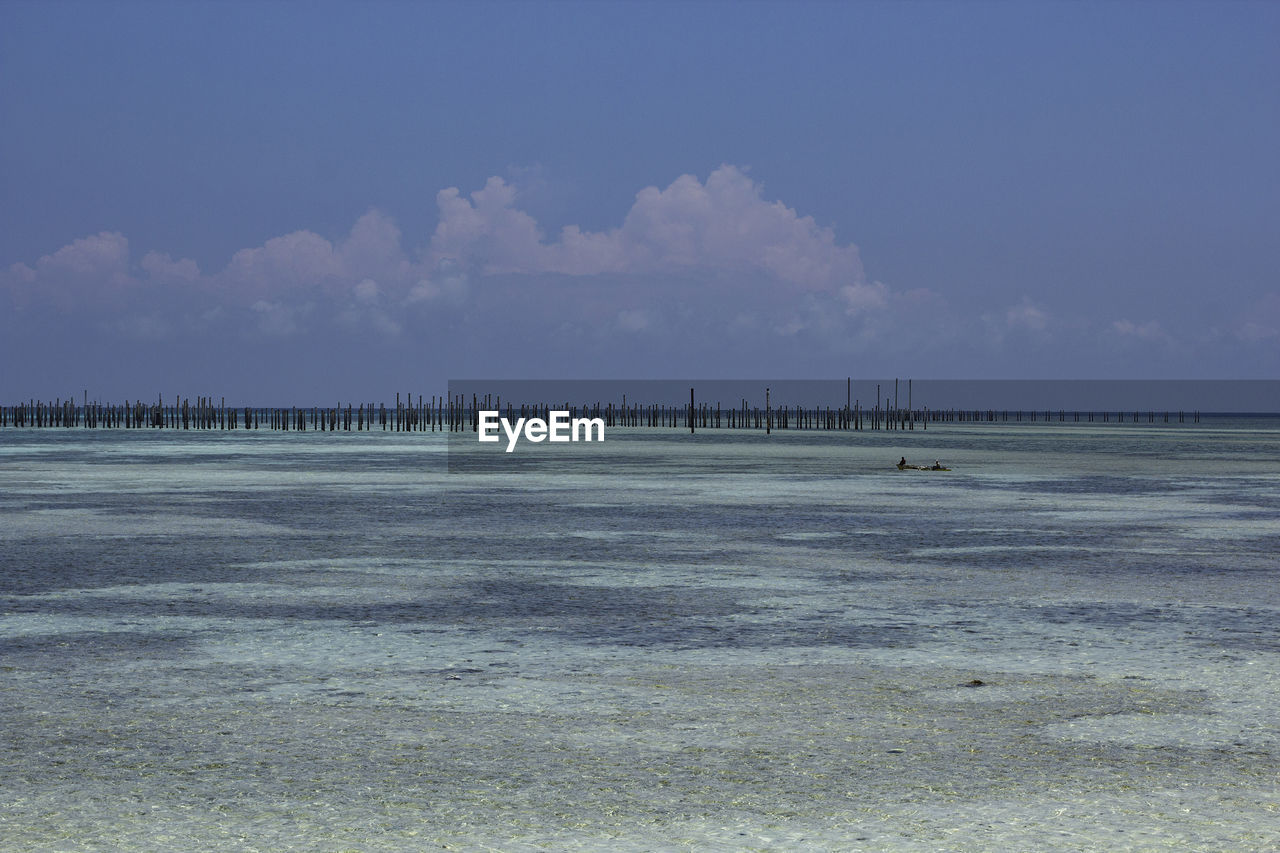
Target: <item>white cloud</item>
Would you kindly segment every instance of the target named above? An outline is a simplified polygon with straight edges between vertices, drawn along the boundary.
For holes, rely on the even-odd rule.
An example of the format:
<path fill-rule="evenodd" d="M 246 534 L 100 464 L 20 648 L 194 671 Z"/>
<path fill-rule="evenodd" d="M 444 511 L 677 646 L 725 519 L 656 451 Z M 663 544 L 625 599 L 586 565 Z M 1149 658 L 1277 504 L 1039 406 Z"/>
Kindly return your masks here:
<path fill-rule="evenodd" d="M 26 285 L 34 284 L 38 277 L 36 271 L 25 263 L 18 262 L 13 264 L 8 268 L 5 278 L 7 282 L 18 283 Z"/>
<path fill-rule="evenodd" d="M 281 298 L 287 293 L 318 287 L 334 295 L 342 293 L 355 282 L 370 279 L 391 283 L 407 282 L 418 272 L 402 252 L 400 230 L 390 218 L 377 211 L 370 211 L 358 219 L 347 236 L 336 245 L 316 233 L 304 230 L 267 240 L 262 246 L 238 251 L 224 270 L 212 278 L 219 288 L 249 298 Z"/>
<path fill-rule="evenodd" d="M 65 294 L 58 307 L 74 311 L 86 293 L 107 291 L 117 300 L 126 290 L 103 285 L 130 284 L 127 301 L 118 301 L 116 326 L 131 336 L 153 338 L 193 329 L 248 328 L 267 336 L 291 335 L 330 324 L 394 335 L 436 311 L 470 305 L 476 323 L 536 320 L 543 312 L 577 330 L 607 325 L 631 334 L 662 337 L 675 328 L 699 328 L 704 335 L 725 324 L 792 336 L 807 334 L 843 342 L 877 324 L 894 324 L 901 296 L 880 282 L 865 282 L 856 246 L 837 243 L 833 231 L 777 201 L 766 201 L 760 185 L 734 166 L 721 166 L 703 180 L 684 174 L 664 188 L 643 188 L 616 228 L 591 233 L 571 224 L 549 241 L 533 217 L 519 208 L 516 189 L 498 176 L 467 197 L 452 187 L 437 194 L 440 216 L 428 247 L 419 258 L 405 252 L 402 233 L 393 220 L 375 209 L 362 214 L 347 233 L 333 240 L 309 230 L 293 231 L 236 252 L 221 270 L 204 273 L 195 261 L 151 250 L 131 268 L 127 239 L 110 231 L 77 240 L 30 265 L 14 264 L 0 275 L 18 303 Z M 473 291 L 472 278 L 497 274 L 482 287 Z"/>
<path fill-rule="evenodd" d="M 128 267 L 128 241 L 123 235 L 115 232 L 102 232 L 96 235 L 79 239 L 49 255 L 43 256 L 38 262 L 36 268 L 38 275 L 64 279 L 94 280 L 99 282 L 127 277 Z"/>
<path fill-rule="evenodd" d="M 660 275 L 688 273 L 703 283 L 716 282 L 723 299 L 739 294 L 749 303 L 753 294 L 773 307 L 797 291 L 827 291 L 838 296 L 839 310 L 853 317 L 885 306 L 891 295 L 882 283 L 865 283 L 856 246 L 838 244 L 832 231 L 780 203 L 765 201 L 760 185 L 734 166 L 720 166 L 703 181 L 684 174 L 665 188 L 641 189 L 619 227 L 592 233 L 570 224 L 548 242 L 533 217 L 518 208 L 516 189 L 497 176 L 466 198 L 453 187 L 437 194 L 440 217 L 424 259 L 410 258 L 403 249 L 401 231 L 388 216 L 372 209 L 358 219 L 348 234 L 335 242 L 309 230 L 298 230 L 236 252 L 222 270 L 205 274 L 194 260 L 151 250 L 131 270 L 128 241 L 120 233 L 106 232 L 78 239 L 32 264 L 13 263 L 0 277 L 18 304 L 44 298 L 69 309 L 94 292 L 115 296 L 142 284 L 135 301 L 156 301 L 161 293 L 145 288 L 182 283 L 217 304 L 251 311 L 261 328 L 275 334 L 295 331 L 303 304 L 332 302 L 335 315 L 376 299 L 384 312 L 408 304 L 460 304 L 470 298 L 469 274 L 522 273 L 587 277 L 605 274 Z M 609 308 L 623 328 L 639 331 L 653 324 L 652 304 L 633 304 L 621 315 L 621 306 Z M 134 317 L 152 309 L 136 303 Z"/>
<path fill-rule="evenodd" d="M 351 300 L 347 306 L 339 315 L 339 321 L 350 327 L 367 326 L 384 335 L 396 337 L 401 333 L 401 325 L 392 318 L 383 307 L 382 289 L 373 279 L 365 278 L 353 287 L 351 293 Z"/>
<path fill-rule="evenodd" d="M 349 276 L 361 275 L 365 277 L 382 278 L 396 277 L 404 268 L 407 262 L 401 247 L 401 232 L 392 219 L 379 211 L 371 210 L 360 217 L 338 249 L 338 260 L 344 273 Z"/>
<path fill-rule="evenodd" d="M 442 189 L 436 196 L 441 217 L 431 242 L 432 254 L 438 259 L 451 258 L 489 273 L 547 271 L 546 251 L 535 220 L 527 214 L 514 208 L 515 189 L 496 176 L 488 180 L 484 188 L 471 194 L 470 201 L 461 197 L 457 188 Z"/>
<path fill-rule="evenodd" d="M 293 335 L 299 331 L 299 318 L 308 311 L 306 306 L 292 306 L 284 303 L 259 300 L 249 308 L 258 317 L 258 329 L 267 336 L 280 337 Z"/>
<path fill-rule="evenodd" d="M 431 275 L 422 277 L 408 290 L 405 299 L 406 304 L 434 302 L 438 300 L 448 304 L 458 305 L 465 301 L 469 291 L 469 283 L 467 275 L 463 273 L 457 263 L 450 259 L 444 259 L 438 263 Z"/>
<path fill-rule="evenodd" d="M 573 224 L 562 229 L 558 240 L 547 244 L 534 218 L 514 207 L 515 190 L 495 176 L 467 200 L 453 187 L 436 195 L 441 217 L 430 246 L 433 258 L 451 258 L 486 273 L 511 272 L 581 275 L 709 270 L 764 273 L 803 290 L 826 290 L 862 282 L 863 270 L 856 246 L 837 244 L 834 233 L 779 202 L 765 202 L 760 187 L 738 168 L 725 165 L 712 172 L 705 183 L 690 175 L 680 176 L 663 191 L 651 186 L 639 192 L 621 227 L 605 232 L 585 232 Z"/>
<path fill-rule="evenodd" d="M 172 259 L 170 255 L 153 251 L 145 255 L 140 263 L 141 267 L 148 273 L 151 278 L 158 280 L 180 281 L 188 283 L 198 281 L 201 275 L 199 268 L 194 260 L 184 258 L 176 261 Z"/>
<path fill-rule="evenodd" d="M 364 304 L 376 304 L 379 300 L 381 292 L 377 283 L 371 279 L 367 278 L 357 284 L 353 289 L 353 294 L 356 302 Z"/>
<path fill-rule="evenodd" d="M 128 240 L 118 232 L 102 232 L 78 239 L 50 254 L 40 257 L 33 267 L 23 263 L 12 264 L 0 277 L 0 287 L 8 290 L 15 306 L 21 307 L 42 301 L 67 310 L 93 305 L 100 306 L 134 289 L 138 282 L 130 275 Z"/>
<path fill-rule="evenodd" d="M 888 288 L 880 281 L 869 284 L 862 283 L 845 285 L 839 289 L 839 296 L 844 305 L 845 313 L 849 316 L 858 316 L 887 306 L 889 298 Z"/>
<path fill-rule="evenodd" d="M 299 231 L 267 240 L 261 247 L 237 251 L 219 278 L 227 285 L 246 294 L 265 296 L 327 282 L 341 273 L 341 266 L 330 242 L 317 234 L 307 231 Z M 260 301 L 254 305 L 256 311 L 259 304 L 268 304 Z"/>
<path fill-rule="evenodd" d="M 98 234 L 78 239 L 50 254 L 42 256 L 33 267 L 23 263 L 16 263 L 10 266 L 0 282 L 8 286 L 15 296 L 36 298 L 43 296 L 64 304 L 78 297 L 93 297 L 127 288 L 137 283 L 129 274 L 128 240 L 117 232 L 102 232 Z"/>

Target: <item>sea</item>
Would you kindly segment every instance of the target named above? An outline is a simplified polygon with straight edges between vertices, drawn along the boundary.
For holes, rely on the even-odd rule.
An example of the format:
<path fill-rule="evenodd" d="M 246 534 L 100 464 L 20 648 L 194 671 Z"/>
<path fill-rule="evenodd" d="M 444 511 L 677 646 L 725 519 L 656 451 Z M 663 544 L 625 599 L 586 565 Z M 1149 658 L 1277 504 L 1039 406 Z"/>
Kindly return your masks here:
<path fill-rule="evenodd" d="M 1204 416 L 1196 423 L 933 423 L 895 431 L 610 429 L 603 444 L 530 446 L 521 464 L 449 465 L 449 455 L 469 452 L 442 433 L 0 429 L 0 851 L 834 850 L 1274 850 L 1280 839 L 1280 418 Z M 897 470 L 899 457 L 950 471 Z"/>

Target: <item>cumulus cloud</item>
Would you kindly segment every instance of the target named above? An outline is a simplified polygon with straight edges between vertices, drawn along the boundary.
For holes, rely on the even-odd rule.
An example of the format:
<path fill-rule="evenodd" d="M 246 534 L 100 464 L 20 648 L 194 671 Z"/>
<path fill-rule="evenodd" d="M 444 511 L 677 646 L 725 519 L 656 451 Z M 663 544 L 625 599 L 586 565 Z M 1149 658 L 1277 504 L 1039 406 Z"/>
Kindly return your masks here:
<path fill-rule="evenodd" d="M 621 226 L 605 232 L 585 232 L 575 225 L 564 226 L 555 242 L 546 242 L 535 219 L 514 207 L 516 191 L 499 177 L 490 178 L 484 188 L 464 199 L 455 187 L 437 194 L 440 220 L 430 245 L 434 258 L 452 258 L 483 273 L 637 274 L 691 270 L 762 272 L 803 290 L 829 290 L 863 281 L 863 270 L 856 246 L 838 244 L 832 231 L 781 203 L 764 200 L 761 187 L 738 168 L 725 165 L 711 173 L 705 183 L 690 174 L 679 177 L 665 189 L 650 187 L 639 191 Z"/>
<path fill-rule="evenodd" d="M 882 282 L 875 282 L 870 284 L 861 283 L 844 285 L 839 290 L 839 296 L 844 307 L 845 313 L 849 316 L 859 316 L 875 310 L 884 308 L 888 305 L 889 297 L 889 290 Z"/>
<path fill-rule="evenodd" d="M 269 239 L 260 247 L 237 251 L 220 277 L 223 282 L 245 294 L 264 296 L 314 285 L 329 284 L 339 273 L 341 269 L 331 242 L 310 231 L 299 231 L 283 236 Z"/>
<path fill-rule="evenodd" d="M 346 307 L 339 316 L 340 321 L 350 327 L 368 326 L 382 334 L 393 337 L 398 336 L 401 331 L 401 324 L 394 320 L 384 307 L 383 293 L 377 282 L 367 277 L 353 287 Z"/>
<path fill-rule="evenodd" d="M 445 304 L 457 305 L 465 301 L 469 290 L 467 275 L 461 271 L 457 263 L 450 259 L 444 259 L 438 263 L 430 276 L 420 278 L 409 290 L 406 299 L 406 304 L 427 303 L 439 300 Z"/>
<path fill-rule="evenodd" d="M 390 217 L 372 210 L 359 218 L 346 235 L 334 241 L 305 229 L 266 240 L 262 245 L 237 251 L 221 270 L 206 274 L 195 261 L 153 250 L 132 262 L 127 238 L 116 232 L 105 232 L 76 240 L 33 263 L 16 263 L 0 271 L 0 298 L 17 308 L 42 305 L 65 313 L 93 309 L 92 320 L 103 328 L 136 340 L 155 340 L 173 336 L 183 329 L 205 332 L 219 325 L 269 337 L 295 335 L 334 322 L 349 330 L 369 329 L 385 335 L 397 335 L 401 328 L 400 309 L 412 305 L 419 314 L 432 306 L 457 307 L 467 297 L 467 275 L 453 262 L 442 262 L 433 268 L 425 261 L 411 259 L 402 247 L 402 234 Z"/>
<path fill-rule="evenodd" d="M 363 304 L 376 304 L 379 300 L 381 291 L 376 282 L 371 279 L 366 278 L 356 285 L 353 290 L 353 294 L 356 302 Z"/>
<path fill-rule="evenodd" d="M 300 229 L 235 252 L 221 269 L 206 272 L 193 260 L 153 250 L 132 262 L 126 237 L 111 231 L 79 239 L 32 263 L 16 263 L 0 273 L 0 286 L 10 291 L 15 304 L 40 299 L 60 309 L 82 305 L 84 294 L 97 291 L 115 298 L 113 328 L 131 337 L 150 339 L 218 328 L 267 337 L 298 335 L 328 328 L 353 333 L 368 329 L 389 337 L 439 314 L 493 328 L 493 320 L 510 318 L 518 326 L 550 322 L 583 334 L 606 327 L 651 341 L 695 327 L 700 335 L 749 327 L 780 336 L 818 335 L 833 340 L 893 317 L 896 294 L 882 282 L 866 282 L 856 245 L 838 242 L 831 229 L 764 195 L 763 187 L 739 168 L 725 165 L 704 179 L 683 174 L 664 188 L 653 186 L 640 190 L 615 227 L 593 232 L 568 224 L 549 238 L 532 215 L 521 209 L 516 187 L 496 176 L 468 196 L 451 187 L 436 194 L 439 218 L 425 250 L 408 253 L 399 227 L 388 215 L 370 209 L 339 237 Z"/>
<path fill-rule="evenodd" d="M 43 256 L 37 263 L 37 274 L 64 279 L 91 279 L 102 281 L 127 276 L 128 260 L 128 241 L 123 235 L 115 232 L 103 232 L 96 235 L 79 239 L 49 255 Z"/>
<path fill-rule="evenodd" d="M 188 259 L 173 260 L 170 255 L 152 251 L 145 255 L 140 264 L 152 279 L 187 282 L 194 282 L 199 280 L 201 276 L 199 268 L 194 260 Z"/>
<path fill-rule="evenodd" d="M 299 330 L 299 323 L 303 316 L 309 312 L 309 305 L 295 306 L 279 302 L 260 300 L 249 307 L 256 317 L 259 331 L 270 337 L 286 337 L 296 334 Z"/>
<path fill-rule="evenodd" d="M 224 270 L 209 279 L 209 283 L 231 296 L 251 300 L 279 298 L 291 293 L 318 289 L 335 296 L 342 295 L 352 284 L 366 278 L 393 283 L 405 282 L 414 276 L 416 269 L 401 249 L 401 233 L 393 221 L 379 211 L 370 211 L 358 219 L 347 236 L 336 245 L 319 234 L 304 230 L 267 240 L 262 246 L 237 251 Z"/>
<path fill-rule="evenodd" d="M 1170 333 L 1156 320 L 1117 319 L 1082 306 L 1075 314 L 1052 312 L 1028 298 L 1013 305 L 984 301 L 981 293 L 926 289 L 900 290 L 865 277 L 857 246 L 837 239 L 832 229 L 774 199 L 744 170 L 726 164 L 703 178 L 690 175 L 640 190 L 607 228 L 592 231 L 575 224 L 543 226 L 521 206 L 529 197 L 498 176 L 470 194 L 448 187 L 434 196 L 439 218 L 433 230 L 407 239 L 390 216 L 370 209 L 345 232 L 325 235 L 300 229 L 240 250 L 218 266 L 204 269 L 195 261 L 154 250 L 132 259 L 129 239 L 113 230 L 84 236 L 45 255 L 0 266 L 0 327 L 12 342 L 24 333 L 30 347 L 51 324 L 62 323 L 112 341 L 183 341 L 175 352 L 197 352 L 233 340 L 247 351 L 259 340 L 269 352 L 331 354 L 344 345 L 386 340 L 391 347 L 465 359 L 509 358 L 519 344 L 542 357 L 561 343 L 575 369 L 584 346 L 595 346 L 592 364 L 686 365 L 704 357 L 732 369 L 827 369 L 847 355 L 866 369 L 882 360 L 929 365 L 984 364 L 997 371 L 1027 368 L 1027 353 L 1041 353 L 1041 364 L 1057 371 L 1067 330 L 1127 351 L 1150 350 L 1154 364 L 1172 354 Z M 1271 294 L 1221 317 L 1217 338 L 1199 340 L 1202 351 L 1248 352 L 1255 363 L 1271 358 L 1280 339 L 1280 295 Z M 1164 342 L 1164 347 L 1125 346 L 1125 342 Z M 1020 342 L 1017 361 L 1008 358 L 1013 340 Z"/>
<path fill-rule="evenodd" d="M 650 187 L 641 190 L 617 227 L 595 233 L 567 224 L 554 240 L 546 238 L 535 219 L 517 206 L 516 188 L 497 176 L 466 197 L 453 187 L 438 192 L 439 220 L 424 255 L 412 258 L 404 249 L 401 231 L 387 215 L 373 209 L 359 218 L 347 234 L 335 241 L 309 230 L 298 230 L 237 251 L 220 271 L 204 272 L 195 261 L 152 250 L 131 265 L 127 238 L 113 231 L 80 238 L 31 264 L 15 263 L 0 275 L 16 304 L 41 299 L 68 308 L 95 291 L 110 296 L 141 287 L 140 302 L 151 301 L 149 288 L 182 289 L 256 318 L 260 327 L 277 335 L 297 328 L 298 307 L 317 300 L 334 304 L 335 313 L 350 321 L 353 308 L 367 307 L 374 286 L 382 312 L 397 306 L 458 306 L 470 297 L 473 275 L 550 274 L 573 277 L 687 275 L 703 283 L 717 279 L 724 292 L 750 290 L 771 301 L 770 287 L 786 292 L 825 292 L 835 295 L 838 310 L 853 318 L 884 307 L 891 296 L 883 283 L 866 284 L 856 246 L 838 243 L 833 231 L 777 201 L 765 200 L 762 187 L 739 168 L 725 165 L 703 180 L 684 174 L 664 188 Z M 623 303 L 609 309 L 623 328 L 638 332 L 653 325 L 652 306 Z M 372 311 L 358 314 L 373 321 Z"/>
<path fill-rule="evenodd" d="M 469 201 L 461 196 L 457 188 L 442 189 L 436 196 L 440 219 L 431 242 L 431 249 L 437 259 L 451 258 L 487 273 L 526 272 L 548 271 L 547 253 L 536 222 L 530 215 L 514 208 L 515 189 L 497 176 L 489 178 L 484 188 L 471 194 Z"/>
<path fill-rule="evenodd" d="M 385 278 L 399 278 L 408 270 L 409 263 L 401 247 L 401 231 L 392 219 L 379 211 L 370 210 L 358 219 L 347 236 L 338 247 L 337 258 L 343 273 L 349 276 L 360 274 Z"/>
<path fill-rule="evenodd" d="M 129 250 L 127 238 L 116 232 L 103 232 L 78 239 L 50 254 L 42 256 L 33 267 L 23 263 L 12 264 L 3 277 L 3 283 L 12 294 L 17 304 L 24 305 L 31 301 L 43 299 L 61 307 L 69 307 L 82 302 L 98 302 L 133 286 L 137 282 L 129 275 Z"/>

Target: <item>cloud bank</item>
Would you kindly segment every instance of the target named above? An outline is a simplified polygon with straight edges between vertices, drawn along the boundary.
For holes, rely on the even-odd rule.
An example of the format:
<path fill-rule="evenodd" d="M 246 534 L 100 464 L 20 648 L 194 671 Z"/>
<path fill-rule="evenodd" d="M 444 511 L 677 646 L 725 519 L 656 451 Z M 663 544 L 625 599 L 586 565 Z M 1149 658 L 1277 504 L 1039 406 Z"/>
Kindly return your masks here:
<path fill-rule="evenodd" d="M 730 273 L 761 273 L 802 290 L 829 290 L 863 281 L 863 270 L 857 247 L 838 244 L 833 232 L 781 203 L 764 201 L 761 187 L 734 166 L 721 166 L 703 183 L 691 175 L 681 176 L 663 190 L 651 186 L 638 193 L 621 226 L 605 232 L 585 232 L 575 225 L 564 226 L 556 240 L 547 242 L 534 218 L 515 207 L 516 190 L 498 177 L 490 178 L 484 188 L 464 199 L 455 187 L 443 190 L 436 196 L 441 218 L 430 243 L 433 257 L 454 259 L 485 273 L 553 273 L 576 275 L 673 273 L 710 269 Z"/>
<path fill-rule="evenodd" d="M 642 188 L 618 227 L 594 233 L 569 224 L 548 240 L 536 219 L 519 208 L 517 188 L 496 176 L 465 197 L 455 186 L 437 192 L 438 222 L 424 250 L 411 254 L 395 221 L 376 209 L 360 217 L 347 235 L 333 241 L 306 229 L 268 239 L 262 245 L 236 251 L 222 270 L 204 272 L 195 261 L 152 249 L 134 264 L 126 236 L 111 231 L 79 239 L 31 264 L 17 262 L 0 275 L 0 283 L 15 310 L 41 304 L 70 312 L 89 305 L 104 306 L 125 315 L 115 328 L 153 338 L 191 321 L 174 315 L 178 308 L 206 323 L 219 312 L 238 314 L 248 326 L 267 336 L 302 334 L 330 319 L 349 330 L 364 326 L 389 335 L 399 334 L 423 311 L 465 309 L 473 282 L 486 279 L 489 287 L 534 287 L 569 320 L 577 303 L 589 303 L 580 320 L 598 323 L 605 319 L 632 333 L 650 332 L 679 315 L 722 310 L 709 303 L 732 304 L 740 319 L 784 313 L 772 325 L 787 335 L 808 325 L 799 315 L 813 312 L 810 296 L 821 296 L 834 316 L 855 318 L 886 309 L 893 297 L 883 283 L 867 283 L 856 245 L 839 243 L 833 231 L 780 202 L 765 200 L 762 187 L 740 169 L 726 164 L 702 181 L 691 175 L 680 176 L 665 188 Z M 609 297 L 566 293 L 565 278 L 595 282 Z"/>
<path fill-rule="evenodd" d="M 862 310 L 883 303 L 883 286 L 867 287 L 857 247 L 838 243 L 833 231 L 777 201 L 765 201 L 761 187 L 735 166 L 721 166 L 703 182 L 691 175 L 681 176 L 664 189 L 641 189 L 619 227 L 601 232 L 584 231 L 576 225 L 565 225 L 550 242 L 534 218 L 516 206 L 517 189 L 497 176 L 465 198 L 456 187 L 437 192 L 438 222 L 426 251 L 413 258 L 403 249 L 401 232 L 392 219 L 376 210 L 362 216 L 346 236 L 335 242 L 305 229 L 266 240 L 261 246 L 238 250 L 223 270 L 205 274 L 194 261 L 151 250 L 132 265 L 128 240 L 123 234 L 106 232 L 77 240 L 30 265 L 15 262 L 0 279 L 13 300 L 57 300 L 64 305 L 97 292 L 124 292 L 147 284 L 207 291 L 230 303 L 251 305 L 312 291 L 338 296 L 368 281 L 393 300 L 419 302 L 457 293 L 460 276 L 556 274 L 567 276 L 740 275 L 747 281 L 763 278 L 799 292 L 842 292 L 849 304 Z"/>
<path fill-rule="evenodd" d="M 398 346 L 422 362 L 477 374 L 511 369 L 575 372 L 582 346 L 599 348 L 598 369 L 620 374 L 686 372 L 711 365 L 726 375 L 780 370 L 793 375 L 833 375 L 874 363 L 885 373 L 914 369 L 918 375 L 1009 375 L 1037 365 L 1062 366 L 1065 353 L 1096 352 L 1138 371 L 1149 363 L 1157 376 L 1183 335 L 1160 319 L 1071 315 L 1037 297 L 999 306 L 974 294 L 947 294 L 945 270 L 939 270 L 939 287 L 902 290 L 866 277 L 858 247 L 780 201 L 767 199 L 762 186 L 741 169 L 725 164 L 702 179 L 684 174 L 665 187 L 642 188 L 616 227 L 592 232 L 570 223 L 549 235 L 520 204 L 519 188 L 496 176 L 468 195 L 451 186 L 436 193 L 437 222 L 432 232 L 407 241 L 390 215 L 371 209 L 335 240 L 304 229 L 237 251 L 221 269 L 205 271 L 193 260 L 150 249 L 137 260 L 126 235 L 107 231 L 73 240 L 50 254 L 0 269 L 0 326 L 14 348 L 56 325 L 74 325 L 82 339 L 132 340 L 144 344 L 233 340 L 246 355 L 257 345 L 305 359 L 305 353 L 361 353 L 370 347 Z M 1217 330 L 1215 344 L 1232 359 L 1242 351 L 1273 358 L 1280 341 L 1280 302 L 1271 296 L 1232 328 Z M 1106 370 L 1084 368 L 1078 375 L 1108 375 Z M 540 346 L 536 359 L 516 356 Z"/>

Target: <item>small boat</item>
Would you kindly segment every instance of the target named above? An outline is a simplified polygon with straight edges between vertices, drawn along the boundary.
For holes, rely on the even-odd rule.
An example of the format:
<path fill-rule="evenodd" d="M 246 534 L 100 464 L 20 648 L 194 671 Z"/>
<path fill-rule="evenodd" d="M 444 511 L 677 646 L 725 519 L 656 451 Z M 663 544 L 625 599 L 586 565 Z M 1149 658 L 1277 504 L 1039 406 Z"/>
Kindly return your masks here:
<path fill-rule="evenodd" d="M 950 471 L 950 467 L 938 466 L 925 466 L 905 464 L 898 464 L 896 467 L 900 470 L 938 471 Z"/>

